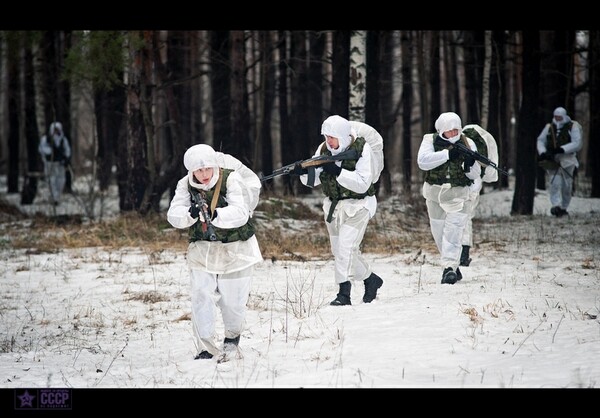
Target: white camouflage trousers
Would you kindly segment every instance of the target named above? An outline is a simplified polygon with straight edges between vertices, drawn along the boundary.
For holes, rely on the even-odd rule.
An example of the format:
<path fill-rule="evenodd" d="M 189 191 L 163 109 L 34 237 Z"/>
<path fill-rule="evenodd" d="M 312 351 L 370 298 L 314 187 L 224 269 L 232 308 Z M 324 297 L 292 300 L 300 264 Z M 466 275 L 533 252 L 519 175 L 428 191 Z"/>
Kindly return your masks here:
<path fill-rule="evenodd" d="M 217 320 L 217 309 L 221 311 L 224 329 L 224 338 L 234 338 L 240 335 L 243 329 L 246 311 L 246 305 L 250 294 L 254 265 L 236 273 L 221 274 L 214 274 L 196 269 L 191 269 L 191 289 L 192 323 L 195 337 L 198 343 L 200 351 L 205 350 L 217 357 L 220 351 L 217 343 L 216 324 Z"/>
<path fill-rule="evenodd" d="M 440 261 L 443 268 L 452 267 L 454 271 L 459 266 L 462 247 L 462 241 L 463 233 L 471 215 L 471 209 L 473 202 L 470 200 L 465 201 L 461 210 L 457 212 L 445 212 L 438 203 L 430 199 L 426 199 L 426 203 L 430 222 L 430 226 L 433 237 L 440 254 Z"/>
<path fill-rule="evenodd" d="M 62 162 L 45 161 L 45 174 L 50 192 L 50 199 L 52 203 L 59 202 L 66 182 L 66 171 L 64 166 Z"/>
<path fill-rule="evenodd" d="M 338 285 L 349 280 L 365 280 L 371 273 L 370 266 L 363 257 L 360 250 L 360 245 L 363 239 L 370 216 L 368 209 L 362 208 L 352 216 L 348 216 L 346 212 L 341 210 L 336 212 L 336 216 L 326 225 L 330 239 L 331 250 L 335 261 L 335 280 Z"/>
<path fill-rule="evenodd" d="M 557 170 L 547 170 L 547 175 L 549 183 L 549 195 L 551 206 L 553 207 L 557 206 L 566 210 L 570 203 L 572 195 L 573 177 L 575 169 L 574 164 L 565 168 L 562 167 Z"/>

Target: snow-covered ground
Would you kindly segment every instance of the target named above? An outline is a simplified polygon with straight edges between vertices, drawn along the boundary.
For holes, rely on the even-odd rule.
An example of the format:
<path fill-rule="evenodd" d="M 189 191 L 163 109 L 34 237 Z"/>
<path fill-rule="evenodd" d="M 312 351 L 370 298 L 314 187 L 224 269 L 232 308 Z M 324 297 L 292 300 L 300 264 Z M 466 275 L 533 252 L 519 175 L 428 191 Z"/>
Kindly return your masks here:
<path fill-rule="evenodd" d="M 257 266 L 240 348 L 243 356 L 224 363 L 213 360 L 196 360 L 190 320 L 189 280 L 184 253 L 167 248 L 151 253 L 135 247 L 117 249 L 87 248 L 63 250 L 57 253 L 38 253 L 10 247 L 10 229 L 2 227 L 0 253 L 0 388 L 435 388 L 600 388 L 600 199 L 573 197 L 569 217 L 557 218 L 550 216 L 547 192 L 537 191 L 533 216 L 509 216 L 513 190 L 485 191 L 479 204 L 471 266 L 462 268 L 464 279 L 454 285 L 442 285 L 437 253 L 432 250 L 433 239 L 414 243 L 396 254 L 366 254 L 375 272 L 385 280 L 374 303 L 362 304 L 362 285 L 352 287 L 352 306 L 336 307 L 328 305 L 338 290 L 332 278 L 332 259 L 309 261 L 274 261 L 269 259 Z M 17 203 L 18 196 L 2 194 L 3 198 Z M 386 213 L 384 201 L 374 222 Z"/>

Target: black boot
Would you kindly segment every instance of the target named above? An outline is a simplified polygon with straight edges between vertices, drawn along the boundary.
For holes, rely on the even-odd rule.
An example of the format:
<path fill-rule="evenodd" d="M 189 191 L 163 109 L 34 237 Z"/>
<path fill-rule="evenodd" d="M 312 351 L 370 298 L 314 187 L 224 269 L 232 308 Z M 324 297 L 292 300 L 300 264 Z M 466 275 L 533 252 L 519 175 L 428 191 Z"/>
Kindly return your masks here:
<path fill-rule="evenodd" d="M 460 259 L 460 266 L 469 266 L 472 259 L 469 256 L 469 254 L 470 246 L 463 245 L 462 247 L 462 251 Z"/>
<path fill-rule="evenodd" d="M 441 283 L 444 284 L 452 284 L 456 283 L 457 279 L 457 275 L 453 270 L 451 267 L 448 267 L 444 269 Z"/>
<path fill-rule="evenodd" d="M 195 360 L 202 359 L 210 359 L 214 356 L 212 354 L 205 350 L 202 351 L 194 357 Z"/>
<path fill-rule="evenodd" d="M 334 306 L 351 305 L 351 298 L 350 300 L 351 292 L 351 281 L 347 281 L 339 284 L 339 292 L 336 298 L 329 304 Z"/>
<path fill-rule="evenodd" d="M 373 273 L 368 277 L 368 278 L 364 280 L 365 288 L 365 292 L 363 298 L 363 303 L 369 303 L 375 299 L 377 295 L 377 290 L 383 285 L 383 281 L 380 277 Z"/>
<path fill-rule="evenodd" d="M 224 345 L 231 344 L 229 345 L 237 346 L 239 345 L 240 337 L 240 335 L 236 336 L 238 337 L 233 338 L 229 338 L 225 337 L 224 340 Z"/>

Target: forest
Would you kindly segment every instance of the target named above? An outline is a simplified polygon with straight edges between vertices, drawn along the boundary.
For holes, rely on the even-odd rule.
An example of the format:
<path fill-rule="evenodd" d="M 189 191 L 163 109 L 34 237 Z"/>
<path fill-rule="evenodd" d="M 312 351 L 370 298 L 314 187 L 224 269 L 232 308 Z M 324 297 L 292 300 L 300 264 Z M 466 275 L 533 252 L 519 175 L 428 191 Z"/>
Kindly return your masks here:
<path fill-rule="evenodd" d="M 61 121 L 73 151 L 71 166 L 73 176 L 93 178 L 93 188 L 99 192 L 117 184 L 120 211 L 144 214 L 160 211 L 160 198 L 173 191 L 178 179 L 184 175 L 183 154 L 192 144 L 205 143 L 236 157 L 260 175 L 268 175 L 281 166 L 311 157 L 322 139 L 319 126 L 332 113 L 364 122 L 378 130 L 384 138 L 385 169 L 377 185 L 378 196 L 403 196 L 419 190 L 424 177 L 416 164 L 416 154 L 423 135 L 434 131 L 434 122 L 441 112 L 454 111 L 460 115 L 464 125 L 474 123 L 489 131 L 498 141 L 499 165 L 515 177 L 511 214 L 532 214 L 535 189 L 545 189 L 544 171 L 537 166 L 536 138 L 559 105 L 583 126 L 584 146 L 579 155 L 578 186 L 589 197 L 600 197 L 600 146 L 590 139 L 600 134 L 600 30 L 275 30 L 70 30 L 22 31 L 0 31 L 1 52 L 0 61 L 0 174 L 7 177 L 7 193 L 20 193 L 22 205 L 31 204 L 38 197 L 39 182 L 43 180 L 43 164 L 36 147 L 53 121 Z M 295 177 L 285 175 L 264 182 L 265 193 L 296 196 L 307 192 Z M 509 178 L 501 175 L 492 188 L 507 189 Z"/>

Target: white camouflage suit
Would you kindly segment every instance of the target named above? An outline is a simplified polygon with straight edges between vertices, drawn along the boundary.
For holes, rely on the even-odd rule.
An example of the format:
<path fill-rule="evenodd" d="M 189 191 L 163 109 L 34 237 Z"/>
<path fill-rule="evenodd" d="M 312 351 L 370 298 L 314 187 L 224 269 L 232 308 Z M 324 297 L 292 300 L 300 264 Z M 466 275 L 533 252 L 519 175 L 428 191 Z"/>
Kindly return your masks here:
<path fill-rule="evenodd" d="M 47 180 L 50 192 L 51 203 L 57 204 L 60 200 L 66 181 L 66 162 L 71 158 L 71 148 L 68 140 L 64 134 L 61 122 L 52 122 L 49 128 L 48 135 L 44 135 L 41 139 L 38 148 L 39 153 L 42 157 L 44 164 L 44 174 Z"/>
<path fill-rule="evenodd" d="M 424 182 L 422 192 L 426 202 L 432 235 L 440 254 L 440 262 L 444 269 L 451 267 L 455 272 L 459 265 L 462 248 L 462 236 L 471 214 L 472 198 L 481 188 L 481 182 L 479 181 L 470 186 L 452 187 L 449 182 L 441 185 L 434 185 Z M 428 171 L 441 165 L 449 160 L 449 150 L 445 149 L 436 152 L 433 143 L 435 134 L 425 134 L 418 152 L 418 165 L 421 170 Z M 437 134 L 441 135 L 445 132 L 458 128 L 459 134 L 451 138 L 443 138 L 452 143 L 461 140 L 462 128 L 460 116 L 453 112 L 447 112 L 441 114 L 435 123 Z M 481 166 L 475 162 L 465 176 L 472 180 L 480 179 Z M 465 137 L 470 147 L 474 151 L 478 150 L 473 140 Z"/>
<path fill-rule="evenodd" d="M 549 182 L 550 182 L 549 193 L 550 202 L 552 207 L 559 207 L 565 211 L 568 207 L 572 198 L 573 177 L 575 169 L 579 164 L 576 153 L 582 149 L 582 130 L 581 126 L 578 122 L 574 121 L 570 132 L 570 142 L 562 146 L 564 153 L 554 154 L 554 160 L 560 164 L 559 170 L 546 170 Z M 563 107 L 559 107 L 554 110 L 552 123 L 557 137 L 565 124 L 572 121 Z M 550 144 L 547 143 L 547 137 L 551 124 L 546 124 L 537 139 L 537 150 L 540 155 L 544 153 L 548 150 Z M 563 116 L 561 121 L 556 120 L 555 116 Z"/>
<path fill-rule="evenodd" d="M 369 264 L 361 254 L 360 248 L 369 220 L 376 214 L 377 202 L 376 196 L 369 196 L 359 199 L 348 199 L 340 200 L 335 208 L 331 222 L 325 222 L 329 234 L 331 250 L 335 261 L 335 282 L 339 284 L 348 281 L 362 281 L 369 277 L 372 272 Z M 342 169 L 336 181 L 342 186 L 357 193 L 366 193 L 373 181 L 372 149 L 367 141 L 363 149 L 362 154 L 358 160 L 354 171 Z M 331 149 L 325 140 L 317 149 L 313 156 L 321 156 L 321 150 L 324 144 L 334 156 L 347 150 L 356 134 L 353 130 L 350 122 L 338 115 L 328 117 L 322 124 L 321 134 L 334 137 L 339 139 L 339 148 Z M 308 185 L 308 175 L 304 174 L 300 176 L 301 183 L 310 187 L 321 185 L 320 176 L 323 169 L 317 166 L 315 170 L 315 180 L 313 185 Z M 324 218 L 326 219 L 332 203 L 330 197 L 325 197 L 323 201 Z M 336 165 L 341 166 L 341 161 L 336 161 Z"/>
<path fill-rule="evenodd" d="M 194 335 L 201 351 L 207 351 L 215 357 L 220 354 L 220 345 L 217 345 L 216 325 L 217 305 L 221 312 L 224 328 L 224 338 L 237 338 L 243 330 L 247 303 L 251 287 L 254 265 L 263 260 L 256 236 L 254 235 L 245 241 L 226 242 L 201 240 L 189 243 L 187 261 L 190 269 L 192 320 Z M 218 167 L 236 169 L 227 178 L 225 196 L 228 206 L 216 208 L 217 216 L 212 222 L 213 226 L 224 229 L 236 228 L 245 225 L 252 215 L 257 202 L 261 183 L 257 175 L 232 156 L 218 152 L 208 145 L 200 144 L 189 147 L 184 156 L 184 164 L 189 173 L 179 180 L 167 214 L 168 221 L 174 228 L 189 228 L 195 223 L 204 219 L 201 212 L 200 218 L 192 218 L 189 211 L 192 203 L 188 185 L 203 191 L 214 189 L 219 177 Z M 208 184 L 201 184 L 195 179 L 193 171 L 207 167 L 214 167 L 213 176 Z"/>

